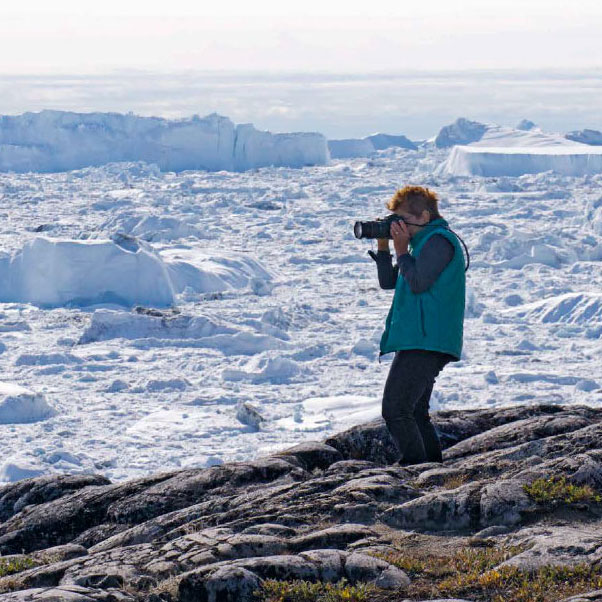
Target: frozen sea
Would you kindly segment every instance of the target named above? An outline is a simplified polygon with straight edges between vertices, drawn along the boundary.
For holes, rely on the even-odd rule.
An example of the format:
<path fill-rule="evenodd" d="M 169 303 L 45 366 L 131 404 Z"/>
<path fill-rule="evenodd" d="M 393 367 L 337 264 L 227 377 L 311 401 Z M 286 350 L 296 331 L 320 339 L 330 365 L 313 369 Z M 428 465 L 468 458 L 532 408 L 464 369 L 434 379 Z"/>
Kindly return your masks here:
<path fill-rule="evenodd" d="M 450 152 L 430 146 L 414 151 L 387 149 L 368 159 L 339 160 L 323 167 L 258 169 L 241 173 L 188 171 L 173 174 L 142 163 L 115 164 L 56 174 L 0 174 L 0 244 L 5 253 L 15 253 L 35 239 L 89 241 L 110 239 L 118 232 L 134 233 L 171 265 L 194 265 L 213 278 L 175 292 L 174 310 L 163 309 L 164 317 L 111 305 L 43 308 L 22 302 L 0 304 L 0 364 L 3 381 L 35 392 L 34 422 L 23 422 L 6 408 L 0 436 L 1 479 L 8 480 L 36 474 L 95 471 L 117 481 L 158 471 L 248 459 L 310 439 L 317 439 L 380 415 L 380 397 L 392 356 L 377 361 L 379 340 L 393 293 L 378 288 L 375 265 L 367 254 L 372 243 L 353 238 L 353 221 L 384 215 L 384 205 L 395 189 L 406 184 L 425 184 L 440 193 L 442 214 L 467 243 L 471 252 L 463 359 L 440 373 L 432 400 L 432 408 L 463 408 L 530 403 L 602 403 L 602 175 L 570 177 L 549 172 L 518 177 L 458 177 L 432 174 Z M 264 419 L 257 428 L 257 417 L 240 406 L 251 403 Z M 180 320 L 168 334 L 164 323 L 174 317 Z"/>

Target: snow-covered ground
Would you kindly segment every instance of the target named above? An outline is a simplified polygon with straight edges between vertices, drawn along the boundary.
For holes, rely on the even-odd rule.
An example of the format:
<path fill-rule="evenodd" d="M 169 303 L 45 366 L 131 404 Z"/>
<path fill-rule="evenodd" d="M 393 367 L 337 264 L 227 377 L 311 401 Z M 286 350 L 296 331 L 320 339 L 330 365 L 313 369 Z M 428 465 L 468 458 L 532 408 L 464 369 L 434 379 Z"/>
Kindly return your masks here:
<path fill-rule="evenodd" d="M 471 251 L 463 360 L 450 365 L 439 375 L 432 401 L 434 408 L 489 406 L 534 402 L 600 404 L 602 395 L 602 175 L 566 176 L 550 172 L 518 177 L 460 177 L 434 173 L 451 151 L 428 145 L 416 151 L 392 148 L 363 159 L 336 160 L 326 167 L 264 168 L 241 173 L 190 171 L 173 174 L 142 163 L 120 163 L 55 174 L 0 173 L 1 271 L 11 269 L 29 286 L 0 305 L 0 416 L 0 481 L 53 472 L 95 471 L 117 480 L 164 470 L 251 458 L 311 438 L 317 438 L 380 415 L 380 399 L 391 356 L 378 363 L 378 343 L 393 293 L 378 288 L 375 264 L 366 253 L 372 243 L 353 238 L 353 221 L 385 215 L 384 205 L 398 186 L 423 183 L 440 193 L 442 214 L 466 241 Z M 144 287 L 175 298 L 175 307 L 143 307 L 134 293 Z"/>

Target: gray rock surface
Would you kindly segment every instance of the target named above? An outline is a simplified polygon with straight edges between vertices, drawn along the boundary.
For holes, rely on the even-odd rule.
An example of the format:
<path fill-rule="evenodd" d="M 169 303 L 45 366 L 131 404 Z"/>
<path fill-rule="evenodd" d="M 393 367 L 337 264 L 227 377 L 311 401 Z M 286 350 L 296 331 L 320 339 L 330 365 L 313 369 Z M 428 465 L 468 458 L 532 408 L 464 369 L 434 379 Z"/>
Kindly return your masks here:
<path fill-rule="evenodd" d="M 602 491 L 602 409 L 579 406 L 538 405 L 435 412 L 432 417 L 444 447 L 443 462 L 399 467 L 391 465 L 396 458 L 394 447 L 382 420 L 349 429 L 322 442 L 308 442 L 259 460 L 161 474 L 116 485 L 97 475 L 37 477 L 0 488 L 0 554 L 22 559 L 25 553 L 38 565 L 0 580 L 0 600 L 149 601 L 203 600 L 219 602 L 254 600 L 253 595 L 265 578 L 368 582 L 395 593 L 400 601 L 411 580 L 406 573 L 371 553 L 390 551 L 395 539 L 418 532 L 468 538 L 472 545 L 521 545 L 525 550 L 504 562 L 530 569 L 547 564 L 569 565 L 602 562 L 602 503 L 537 503 L 523 488 L 537 478 L 565 477 L 569 482 Z M 573 599 L 602 600 L 595 592 Z"/>
<path fill-rule="evenodd" d="M 602 590 L 595 590 L 597 591 L 592 591 L 584 594 L 580 594 L 576 596 L 572 596 L 568 598 L 565 598 L 562 602 L 602 602 Z"/>
<path fill-rule="evenodd" d="M 0 595 L 0 599 L 4 601 L 17 602 L 135 602 L 135 598 L 119 590 L 101 589 L 92 589 L 76 586 L 64 586 L 66 587 L 48 588 L 38 588 L 19 591 Z"/>

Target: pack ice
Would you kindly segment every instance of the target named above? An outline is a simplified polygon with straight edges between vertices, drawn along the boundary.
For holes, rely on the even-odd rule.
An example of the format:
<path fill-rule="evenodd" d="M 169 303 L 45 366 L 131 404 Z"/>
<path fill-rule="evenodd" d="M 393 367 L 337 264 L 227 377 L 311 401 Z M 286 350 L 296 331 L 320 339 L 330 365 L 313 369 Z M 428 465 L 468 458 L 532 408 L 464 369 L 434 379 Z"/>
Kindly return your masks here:
<path fill-rule="evenodd" d="M 157 164 L 163 171 L 179 171 L 195 169 L 240 171 L 263 166 L 282 166 L 297 167 L 326 164 L 329 159 L 326 139 L 319 133 L 292 133 L 274 134 L 256 129 L 250 124 L 235 125 L 229 118 L 214 113 L 203 118 L 196 116 L 176 120 L 115 113 L 85 113 L 45 110 L 38 113 L 25 113 L 21 115 L 0 117 L 0 171 L 29 172 L 57 172 L 124 161 L 143 161 Z"/>
<path fill-rule="evenodd" d="M 437 175 L 471 176 L 475 175 L 488 177 L 503 176 L 516 176 L 552 171 L 569 176 L 577 176 L 590 175 L 602 172 L 602 148 L 583 143 L 558 134 L 543 132 L 540 128 L 533 126 L 528 129 L 513 128 L 492 124 L 484 124 L 460 118 L 453 124 L 444 127 L 433 140 L 436 147 L 453 147 L 448 157 L 437 169 Z"/>

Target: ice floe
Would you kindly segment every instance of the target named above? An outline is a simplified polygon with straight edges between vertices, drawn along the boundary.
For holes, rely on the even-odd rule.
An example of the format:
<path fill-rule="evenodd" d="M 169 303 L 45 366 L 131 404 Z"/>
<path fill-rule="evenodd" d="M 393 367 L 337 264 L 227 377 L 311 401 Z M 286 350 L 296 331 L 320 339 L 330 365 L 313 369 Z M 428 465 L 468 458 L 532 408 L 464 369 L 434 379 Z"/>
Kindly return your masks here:
<path fill-rule="evenodd" d="M 56 411 L 47 402 L 44 395 L 12 383 L 0 382 L 0 424 L 17 424 L 32 423 L 47 419 L 55 415 Z"/>

